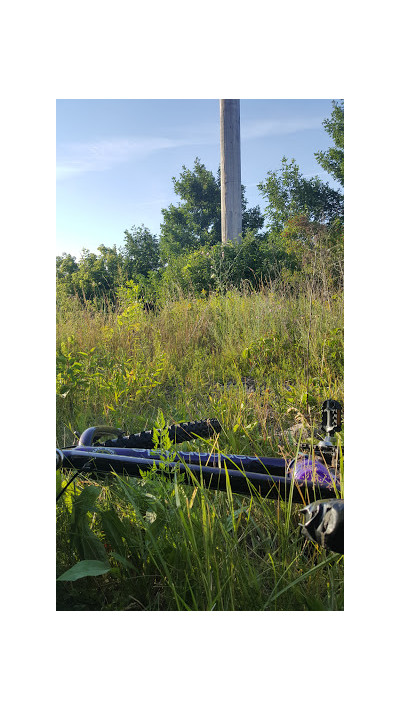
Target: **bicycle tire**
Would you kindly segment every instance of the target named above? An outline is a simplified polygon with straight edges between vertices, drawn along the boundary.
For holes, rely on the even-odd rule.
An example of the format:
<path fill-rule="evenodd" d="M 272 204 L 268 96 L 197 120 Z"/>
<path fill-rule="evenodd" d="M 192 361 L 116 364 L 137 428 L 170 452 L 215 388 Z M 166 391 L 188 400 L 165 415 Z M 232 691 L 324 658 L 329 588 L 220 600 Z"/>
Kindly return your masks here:
<path fill-rule="evenodd" d="M 323 501 L 316 501 L 301 509 L 300 513 L 306 516 L 305 522 L 300 524 L 303 535 L 325 548 L 337 553 L 344 554 L 344 499 L 330 499 Z"/>
<path fill-rule="evenodd" d="M 210 418 L 202 420 L 190 422 L 184 422 L 173 425 L 168 428 L 168 436 L 172 443 L 177 444 L 199 437 L 205 439 L 209 439 L 215 434 L 221 433 L 221 425 L 216 418 Z M 107 447 L 138 448 L 151 449 L 154 445 L 153 435 L 153 430 L 146 430 L 139 433 L 128 435 L 121 435 L 114 439 L 107 440 L 103 445 Z M 159 435 L 161 430 L 158 430 Z"/>

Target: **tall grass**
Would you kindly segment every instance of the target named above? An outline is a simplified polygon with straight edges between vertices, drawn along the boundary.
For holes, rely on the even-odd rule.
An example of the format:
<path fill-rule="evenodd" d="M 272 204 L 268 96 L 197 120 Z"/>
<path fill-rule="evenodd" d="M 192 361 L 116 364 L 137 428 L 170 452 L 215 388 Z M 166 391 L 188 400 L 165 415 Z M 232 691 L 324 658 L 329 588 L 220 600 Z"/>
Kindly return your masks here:
<path fill-rule="evenodd" d="M 119 310 L 95 309 L 70 301 L 59 311 L 57 335 L 57 445 L 65 446 L 73 441 L 72 432 L 97 424 L 111 424 L 131 432 L 155 426 L 161 410 L 167 423 L 218 416 L 223 432 L 212 443 L 191 442 L 179 448 L 278 456 L 295 454 L 299 436 L 310 437 L 319 421 L 321 403 L 327 396 L 343 400 L 343 303 L 341 293 L 324 300 L 312 291 L 295 296 L 271 290 L 255 292 L 233 290 L 222 296 L 182 298 L 163 303 L 157 313 L 146 314 L 139 306 L 123 304 Z M 193 487 L 165 480 L 155 473 L 137 481 L 114 477 L 111 484 L 78 482 L 58 505 L 58 575 L 89 556 L 108 561 L 108 573 L 71 582 L 59 582 L 58 609 L 203 610 L 341 610 L 343 605 L 343 565 L 338 555 L 328 554 L 300 537 L 298 506 L 259 498 L 209 491 L 196 481 Z"/>

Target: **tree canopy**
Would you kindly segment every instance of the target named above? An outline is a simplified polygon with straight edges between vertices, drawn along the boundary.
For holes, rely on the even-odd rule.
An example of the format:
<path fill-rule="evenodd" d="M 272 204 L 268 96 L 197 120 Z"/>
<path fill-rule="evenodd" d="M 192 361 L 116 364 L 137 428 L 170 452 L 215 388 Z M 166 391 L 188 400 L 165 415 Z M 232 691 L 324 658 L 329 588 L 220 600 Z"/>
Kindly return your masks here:
<path fill-rule="evenodd" d="M 318 177 L 307 178 L 302 175 L 298 166 L 294 159 L 290 161 L 284 156 L 279 170 L 269 171 L 265 180 L 259 183 L 258 187 L 262 196 L 268 201 L 265 211 L 271 229 L 275 232 L 282 231 L 289 220 L 298 215 L 306 216 L 309 221 L 324 225 L 331 225 L 338 222 L 343 222 L 343 214 L 344 200 L 342 192 L 333 188 Z M 333 101 L 331 117 L 323 121 L 323 126 L 334 142 L 334 146 L 325 151 L 318 151 L 313 153 L 321 167 L 343 186 L 344 182 L 344 105 L 343 101 Z"/>
<path fill-rule="evenodd" d="M 134 226 L 129 230 L 125 230 L 124 248 L 121 250 L 124 257 L 124 266 L 129 279 L 133 279 L 140 275 L 146 278 L 152 272 L 157 270 L 160 266 L 160 252 L 159 243 L 157 237 L 151 234 L 150 230 L 142 224 L 140 227 Z"/>
<path fill-rule="evenodd" d="M 301 173 L 299 167 L 293 158 L 290 162 L 285 156 L 280 169 L 276 171 L 269 171 L 265 180 L 258 185 L 261 195 L 268 201 L 265 210 L 271 230 L 278 231 L 283 229 L 288 220 L 297 215 L 306 215 L 310 221 L 315 221 L 322 224 L 329 224 L 334 220 L 343 217 L 343 196 L 317 177 L 305 178 Z"/>
<path fill-rule="evenodd" d="M 196 157 L 192 171 L 183 165 L 179 178 L 173 178 L 174 191 L 180 200 L 177 206 L 171 204 L 168 208 L 162 209 L 163 221 L 161 226 L 160 241 L 161 252 L 166 261 L 184 252 L 193 250 L 205 246 L 211 246 L 221 242 L 221 210 L 220 177 L 219 170 L 216 178 Z M 264 222 L 259 206 L 247 210 L 244 185 L 242 187 L 242 212 L 243 234 L 252 231 L 256 232 L 262 228 Z"/>
<path fill-rule="evenodd" d="M 331 137 L 335 145 L 324 152 L 319 151 L 314 154 L 318 162 L 321 166 L 326 171 L 344 187 L 344 101 L 332 101 L 333 108 L 332 113 L 330 118 L 322 122 L 327 132 Z"/>

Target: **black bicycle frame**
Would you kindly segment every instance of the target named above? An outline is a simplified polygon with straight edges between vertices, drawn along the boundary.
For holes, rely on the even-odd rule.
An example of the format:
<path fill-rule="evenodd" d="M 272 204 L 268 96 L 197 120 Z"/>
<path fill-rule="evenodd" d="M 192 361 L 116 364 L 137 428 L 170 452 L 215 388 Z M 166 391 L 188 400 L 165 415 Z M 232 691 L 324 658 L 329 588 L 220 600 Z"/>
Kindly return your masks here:
<path fill-rule="evenodd" d="M 102 475 L 113 472 L 119 475 L 134 477 L 141 477 L 141 473 L 156 468 L 162 468 L 163 475 L 172 478 L 179 472 L 183 477 L 184 483 L 193 485 L 201 482 L 210 489 L 226 491 L 228 485 L 233 493 L 246 494 L 257 492 L 262 496 L 268 496 L 273 499 L 282 499 L 304 504 L 315 500 L 335 497 L 335 487 L 324 485 L 315 481 L 298 481 L 290 477 L 288 473 L 289 462 L 280 458 L 254 458 L 244 457 L 243 460 L 254 460 L 252 469 L 262 467 L 263 471 L 251 471 L 235 467 L 238 455 L 221 455 L 221 466 L 209 466 L 201 461 L 208 457 L 213 463 L 218 456 L 206 453 L 198 455 L 200 463 L 189 461 L 198 453 L 174 453 L 173 461 L 165 461 L 162 453 L 155 452 L 151 457 L 149 450 L 140 450 L 130 449 L 120 450 L 103 447 L 78 446 L 69 449 L 57 450 L 57 467 L 76 470 L 88 474 Z"/>

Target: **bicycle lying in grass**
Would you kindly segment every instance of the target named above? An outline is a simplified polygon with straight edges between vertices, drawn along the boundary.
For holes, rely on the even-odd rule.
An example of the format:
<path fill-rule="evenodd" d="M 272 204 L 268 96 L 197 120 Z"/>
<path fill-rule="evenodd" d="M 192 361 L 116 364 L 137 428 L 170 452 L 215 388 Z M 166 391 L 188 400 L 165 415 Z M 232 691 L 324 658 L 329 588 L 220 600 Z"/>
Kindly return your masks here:
<path fill-rule="evenodd" d="M 254 493 L 273 499 L 279 499 L 304 505 L 300 512 L 305 515 L 304 523 L 300 523 L 303 534 L 323 547 L 338 553 L 344 553 L 344 515 L 343 484 L 340 471 L 343 460 L 343 449 L 333 443 L 331 437 L 341 430 L 341 404 L 330 398 L 323 403 L 321 428 L 326 438 L 313 446 L 304 446 L 290 462 L 284 458 L 247 456 L 234 454 L 225 455 L 213 452 L 168 452 L 152 448 L 159 435 L 151 430 L 132 435 L 126 435 L 119 429 L 103 426 L 89 428 L 80 435 L 78 443 L 68 448 L 56 450 L 56 468 L 76 470 L 67 484 L 57 495 L 57 501 L 75 478 L 81 474 L 100 477 L 112 472 L 129 477 L 141 477 L 142 473 L 151 470 L 161 470 L 163 475 L 173 479 L 179 473 L 184 483 L 196 486 L 200 484 L 212 489 L 247 495 Z M 168 429 L 168 437 L 175 445 L 195 438 L 208 439 L 221 431 L 221 425 L 216 418 L 174 425 Z"/>

